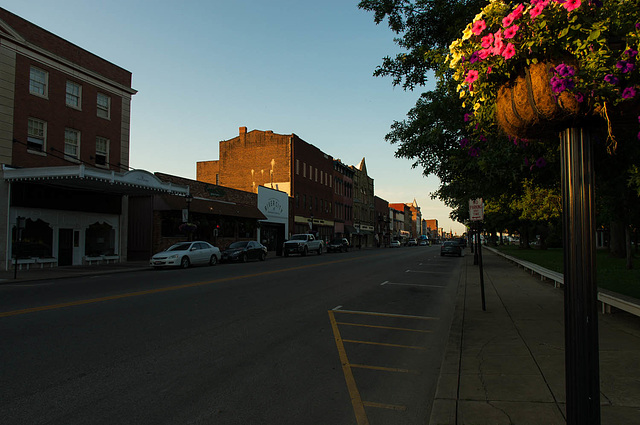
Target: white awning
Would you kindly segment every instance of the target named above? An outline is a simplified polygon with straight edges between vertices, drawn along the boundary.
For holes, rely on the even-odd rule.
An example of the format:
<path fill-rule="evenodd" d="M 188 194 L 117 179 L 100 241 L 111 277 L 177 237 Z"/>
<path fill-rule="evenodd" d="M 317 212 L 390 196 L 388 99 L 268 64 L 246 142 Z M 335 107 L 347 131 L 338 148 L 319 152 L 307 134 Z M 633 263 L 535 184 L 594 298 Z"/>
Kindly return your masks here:
<path fill-rule="evenodd" d="M 91 191 L 129 195 L 141 195 L 159 193 L 166 193 L 186 196 L 189 192 L 189 187 L 163 182 L 150 172 L 143 170 L 132 170 L 124 173 L 87 167 L 83 164 L 76 166 L 22 168 L 18 169 L 3 166 L 3 179 L 10 182 L 21 182 L 42 184 L 71 189 L 79 189 Z"/>

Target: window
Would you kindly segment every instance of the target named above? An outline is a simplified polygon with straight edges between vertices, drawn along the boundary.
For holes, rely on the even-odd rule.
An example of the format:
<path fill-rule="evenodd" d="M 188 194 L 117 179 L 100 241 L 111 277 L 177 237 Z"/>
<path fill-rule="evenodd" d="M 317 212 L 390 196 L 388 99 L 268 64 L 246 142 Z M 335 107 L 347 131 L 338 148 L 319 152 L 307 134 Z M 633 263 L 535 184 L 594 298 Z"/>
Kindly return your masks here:
<path fill-rule="evenodd" d="M 28 118 L 28 127 L 27 146 L 29 150 L 41 152 L 45 152 L 46 148 L 45 141 L 46 143 L 46 122 L 32 118 Z"/>
<path fill-rule="evenodd" d="M 303 177 L 307 178 L 306 177 L 306 163 L 303 163 Z"/>
<path fill-rule="evenodd" d="M 106 119 L 110 119 L 110 97 L 101 93 L 97 93 L 97 116 Z"/>
<path fill-rule="evenodd" d="M 65 156 L 70 158 L 79 159 L 80 139 L 80 132 L 76 130 L 70 129 L 65 129 L 65 143 L 64 152 Z"/>
<path fill-rule="evenodd" d="M 296 175 L 299 175 L 299 161 L 300 160 L 296 159 Z"/>
<path fill-rule="evenodd" d="M 216 177 L 216 183 L 214 184 L 218 185 L 220 184 L 219 175 L 217 172 Z"/>
<path fill-rule="evenodd" d="M 44 97 L 48 97 L 48 73 L 38 68 L 32 67 L 30 69 L 30 82 L 29 89 L 30 93 L 36 95 Z"/>
<path fill-rule="evenodd" d="M 95 162 L 97 165 L 101 165 L 106 166 L 109 162 L 109 147 L 110 143 L 109 139 L 101 137 L 96 137 L 96 149 Z"/>
<path fill-rule="evenodd" d="M 82 90 L 80 85 L 71 81 L 66 81 L 66 105 L 77 109 L 81 109 L 81 94 Z"/>

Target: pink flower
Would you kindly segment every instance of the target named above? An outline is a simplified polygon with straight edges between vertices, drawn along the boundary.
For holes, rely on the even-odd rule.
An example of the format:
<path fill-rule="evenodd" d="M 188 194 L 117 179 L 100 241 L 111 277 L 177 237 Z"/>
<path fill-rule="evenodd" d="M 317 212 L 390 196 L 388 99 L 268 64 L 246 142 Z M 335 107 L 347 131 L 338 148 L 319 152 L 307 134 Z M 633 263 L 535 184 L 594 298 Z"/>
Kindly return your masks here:
<path fill-rule="evenodd" d="M 516 51 L 515 52 L 515 47 L 512 43 L 508 43 L 506 47 L 502 53 L 502 55 L 505 59 L 509 59 L 515 55 Z"/>
<path fill-rule="evenodd" d="M 504 31 L 504 38 L 509 39 L 513 38 L 515 35 L 519 28 L 519 26 L 518 25 L 515 25 L 511 26 Z"/>
<path fill-rule="evenodd" d="M 465 80 L 465 82 L 471 84 L 477 80 L 479 75 L 477 70 L 469 70 L 469 71 Z"/>
<path fill-rule="evenodd" d="M 484 20 L 479 20 L 473 23 L 472 32 L 476 35 L 480 35 L 486 28 L 486 24 Z"/>
<path fill-rule="evenodd" d="M 567 0 L 563 5 L 568 12 L 572 11 L 577 8 L 581 6 L 581 0 Z"/>
<path fill-rule="evenodd" d="M 482 47 L 486 49 L 492 46 L 494 39 L 494 35 L 491 33 L 482 38 Z"/>
<path fill-rule="evenodd" d="M 492 53 L 494 56 L 501 55 L 503 50 L 505 46 L 503 41 L 502 30 L 498 30 L 494 35 L 494 46 L 492 50 Z"/>
<path fill-rule="evenodd" d="M 507 27 L 511 26 L 514 21 L 514 16 L 511 14 L 510 14 L 503 18 L 502 23 L 503 27 L 507 28 Z"/>
<path fill-rule="evenodd" d="M 532 18 L 533 19 L 541 14 L 544 9 L 546 5 L 542 2 L 538 3 L 530 10 L 531 19 Z"/>
<path fill-rule="evenodd" d="M 524 6 L 523 4 L 519 4 L 514 11 L 510 14 L 513 15 L 513 19 L 516 20 L 521 18 L 524 10 Z"/>
<path fill-rule="evenodd" d="M 492 68 L 490 65 L 487 69 L 486 73 L 489 74 L 491 74 L 492 70 Z M 640 117 L 639 118 L 640 120 Z"/>
<path fill-rule="evenodd" d="M 482 49 L 477 52 L 478 56 L 478 57 L 480 60 L 484 60 L 490 55 L 492 50 L 490 49 Z"/>

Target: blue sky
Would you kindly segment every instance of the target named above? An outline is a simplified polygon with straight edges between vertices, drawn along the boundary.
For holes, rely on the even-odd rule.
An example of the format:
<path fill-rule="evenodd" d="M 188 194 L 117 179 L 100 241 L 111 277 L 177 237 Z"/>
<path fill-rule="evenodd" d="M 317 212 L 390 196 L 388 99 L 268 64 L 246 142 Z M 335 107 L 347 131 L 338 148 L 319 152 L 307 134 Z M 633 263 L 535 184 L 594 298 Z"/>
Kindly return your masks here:
<path fill-rule="evenodd" d="M 133 88 L 139 91 L 133 98 L 130 165 L 134 168 L 157 171 L 195 179 L 196 161 L 218 159 L 218 141 L 236 137 L 240 126 L 283 134 L 295 134 L 330 155 L 350 165 L 357 165 L 365 158 L 369 175 L 374 178 L 375 194 L 391 202 L 412 202 L 415 198 L 425 218 L 438 219 L 440 227 L 462 233 L 465 227 L 449 220 L 449 209 L 429 196 L 438 186 L 437 177 L 424 178 L 420 169 L 411 169 L 411 161 L 394 158 L 395 147 L 383 140 L 394 120 L 403 120 L 421 92 L 406 92 L 391 85 L 391 79 L 371 76 L 385 55 L 393 56 L 401 50 L 393 43 L 394 34 L 383 24 L 375 26 L 372 14 L 357 9 L 358 0 L 239 0 L 181 1 L 113 0 L 107 1 L 85 0 L 4 0 L 2 7 L 91 52 L 133 73 Z"/>

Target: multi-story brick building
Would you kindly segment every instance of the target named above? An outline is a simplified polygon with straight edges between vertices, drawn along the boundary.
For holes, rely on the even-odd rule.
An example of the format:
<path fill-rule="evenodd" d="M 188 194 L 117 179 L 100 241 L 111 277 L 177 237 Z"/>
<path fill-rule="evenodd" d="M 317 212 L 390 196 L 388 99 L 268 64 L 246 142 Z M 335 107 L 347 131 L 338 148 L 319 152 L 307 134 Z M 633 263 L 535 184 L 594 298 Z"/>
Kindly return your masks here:
<path fill-rule="evenodd" d="M 378 247 L 382 246 L 384 247 L 388 246 L 391 238 L 391 221 L 389 211 L 389 202 L 379 197 L 375 196 L 374 198 L 375 218 L 375 240 Z"/>
<path fill-rule="evenodd" d="M 356 229 L 356 234 L 351 238 L 355 238 L 355 246 L 369 247 L 374 246 L 374 226 L 375 222 L 374 211 L 374 181 L 368 174 L 364 157 L 357 168 L 353 166 L 349 167 L 354 171 L 354 176 L 353 180 L 354 184 L 353 198 L 354 212 L 354 226 Z"/>
<path fill-rule="evenodd" d="M 333 176 L 334 182 L 334 207 L 333 207 L 335 226 L 335 235 L 339 237 L 345 237 L 351 240 L 351 236 L 356 230 L 353 226 L 353 178 L 354 174 L 353 170 L 339 159 L 335 159 Z"/>
<path fill-rule="evenodd" d="M 293 200 L 291 207 L 289 228 L 291 233 L 313 232 L 323 239 L 330 239 L 335 233 L 333 206 L 334 165 L 333 158 L 294 134 L 277 134 L 272 131 L 253 130 L 248 132 L 246 127 L 240 127 L 238 137 L 219 142 L 219 160 L 209 161 L 201 161 L 196 164 L 197 180 L 256 193 L 260 185 L 286 192 Z"/>
<path fill-rule="evenodd" d="M 146 171 L 129 171 L 129 146 L 130 108 L 132 97 L 136 92 L 131 86 L 131 73 L 5 10 L 0 7 L 0 164 L 0 224 L 0 265 L 8 269 L 12 256 L 20 255 L 19 262 L 46 262 L 50 264 L 80 264 L 87 258 L 107 257 L 126 259 L 129 239 L 127 215 L 129 207 L 128 197 L 158 193 L 187 193 L 189 188 L 166 185 Z"/>

